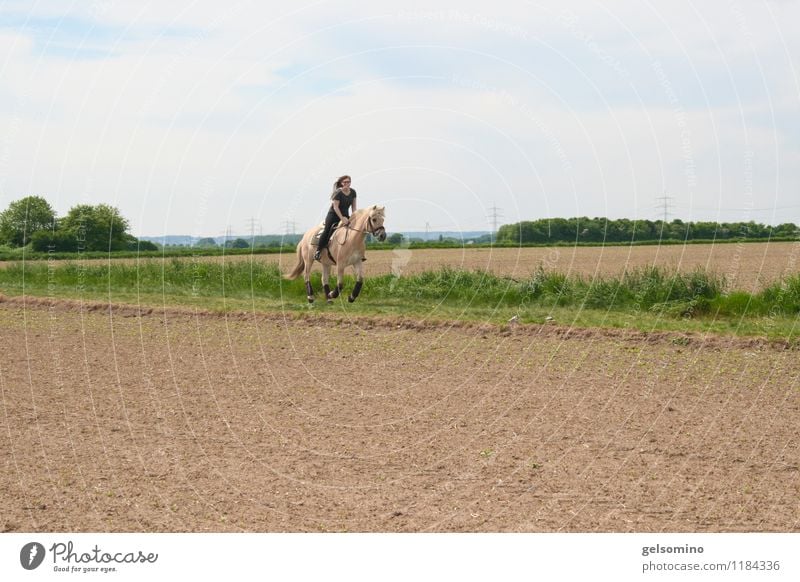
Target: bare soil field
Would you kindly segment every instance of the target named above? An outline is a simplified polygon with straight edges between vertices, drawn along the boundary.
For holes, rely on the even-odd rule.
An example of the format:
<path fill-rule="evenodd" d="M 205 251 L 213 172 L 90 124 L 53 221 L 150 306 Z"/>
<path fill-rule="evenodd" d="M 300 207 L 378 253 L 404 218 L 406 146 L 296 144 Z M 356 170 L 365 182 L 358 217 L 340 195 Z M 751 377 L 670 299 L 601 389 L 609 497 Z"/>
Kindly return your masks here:
<path fill-rule="evenodd" d="M 618 246 L 592 247 L 422 249 L 368 250 L 367 276 L 387 274 L 414 274 L 447 266 L 458 269 L 487 270 L 499 275 L 521 278 L 530 276 L 538 267 L 586 277 L 617 275 L 626 270 L 650 266 L 689 271 L 700 268 L 725 276 L 729 288 L 752 292 L 782 277 L 800 272 L 800 243 L 779 242 L 775 243 L 735 243 L 622 247 Z M 295 253 L 261 255 L 232 255 L 224 257 L 202 257 L 179 259 L 190 261 L 237 261 L 277 262 L 285 273 L 295 267 Z M 112 259 L 123 263 L 134 264 L 137 259 Z M 109 263 L 107 259 L 84 261 L 93 264 Z M 148 258 L 141 261 L 162 260 Z M 9 263 L 0 262 L 0 267 Z"/>
<path fill-rule="evenodd" d="M 800 532 L 800 361 L 796 349 L 759 340 L 527 326 L 451 325 L 313 315 L 213 315 L 182 310 L 166 311 L 5 298 L 0 301 L 0 530 L 7 531 L 244 531 L 249 532 L 332 531 Z"/>

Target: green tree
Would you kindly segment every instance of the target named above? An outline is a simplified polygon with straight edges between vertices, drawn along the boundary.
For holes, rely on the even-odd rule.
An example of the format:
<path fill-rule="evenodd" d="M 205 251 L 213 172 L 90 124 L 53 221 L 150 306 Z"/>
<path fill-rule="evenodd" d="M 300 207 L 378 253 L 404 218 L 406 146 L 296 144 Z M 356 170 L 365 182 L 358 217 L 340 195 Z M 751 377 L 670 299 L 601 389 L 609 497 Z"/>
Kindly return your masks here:
<path fill-rule="evenodd" d="M 205 237 L 199 239 L 194 246 L 202 248 L 210 248 L 218 246 L 215 239 L 212 237 Z"/>
<path fill-rule="evenodd" d="M 797 236 L 800 232 L 795 224 L 791 223 L 783 223 L 775 227 L 773 231 L 774 236 L 782 236 L 786 237 Z"/>
<path fill-rule="evenodd" d="M 156 251 L 160 250 L 158 246 L 151 241 L 143 240 L 139 239 L 129 234 L 126 237 L 126 249 L 132 251 Z"/>
<path fill-rule="evenodd" d="M 612 221 L 609 225 L 608 230 L 608 240 L 613 242 L 628 241 L 634 239 L 634 232 L 638 225 L 633 220 L 623 218 Z"/>
<path fill-rule="evenodd" d="M 523 223 L 519 223 L 511 225 L 501 225 L 497 232 L 496 239 L 499 243 L 501 241 L 514 242 L 519 242 L 519 232 Z"/>
<path fill-rule="evenodd" d="M 527 244 L 525 243 L 604 242 L 648 241 L 669 240 L 699 240 L 748 238 L 752 239 L 766 239 L 770 236 L 792 237 L 800 235 L 797 225 L 786 223 L 773 227 L 751 221 L 747 222 L 721 223 L 708 221 L 686 222 L 676 218 L 670 222 L 641 220 L 577 217 L 568 219 L 560 218 L 533 220 L 499 226 L 497 241 Z"/>
<path fill-rule="evenodd" d="M 387 242 L 394 245 L 399 245 L 403 243 L 404 237 L 402 233 L 394 233 L 388 237 Z"/>
<path fill-rule="evenodd" d="M 60 222 L 59 226 L 76 238 L 79 250 L 94 250 L 103 251 L 126 250 L 130 248 L 130 236 L 127 232 L 129 225 L 128 221 L 121 215 L 118 209 L 107 204 L 89 205 L 83 204 L 72 207 L 68 213 Z"/>
<path fill-rule="evenodd" d="M 228 248 L 238 249 L 245 248 L 249 248 L 250 246 L 246 240 L 241 238 L 236 238 L 238 239 L 226 241 L 225 245 L 227 249 Z"/>
<path fill-rule="evenodd" d="M 50 205 L 44 198 L 37 196 L 28 196 L 11 203 L 7 209 L 0 214 L 0 242 L 17 247 L 24 246 L 32 240 L 32 235 L 38 231 L 55 229 L 56 214 Z"/>

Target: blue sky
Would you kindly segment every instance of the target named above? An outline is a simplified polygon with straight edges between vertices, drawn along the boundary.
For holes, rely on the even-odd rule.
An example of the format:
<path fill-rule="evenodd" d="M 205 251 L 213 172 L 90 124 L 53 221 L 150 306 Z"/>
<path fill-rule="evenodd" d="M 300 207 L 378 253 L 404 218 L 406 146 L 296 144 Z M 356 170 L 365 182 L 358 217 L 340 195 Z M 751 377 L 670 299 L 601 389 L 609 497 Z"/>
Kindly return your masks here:
<path fill-rule="evenodd" d="M 247 231 L 247 220 L 256 217 L 264 233 L 282 233 L 289 222 L 302 231 L 325 215 L 329 185 L 338 174 L 351 173 L 362 204 L 386 205 L 389 230 L 488 230 L 492 206 L 500 207 L 505 222 L 559 216 L 660 217 L 656 197 L 668 195 L 670 216 L 690 220 L 800 221 L 800 42 L 789 26 L 800 19 L 798 2 L 574 2 L 556 2 L 298 2 L 168 2 L 0 2 L 0 206 L 30 193 L 45 195 L 62 215 L 73 204 L 105 202 L 120 207 L 138 235 L 184 234 L 205 236 Z"/>

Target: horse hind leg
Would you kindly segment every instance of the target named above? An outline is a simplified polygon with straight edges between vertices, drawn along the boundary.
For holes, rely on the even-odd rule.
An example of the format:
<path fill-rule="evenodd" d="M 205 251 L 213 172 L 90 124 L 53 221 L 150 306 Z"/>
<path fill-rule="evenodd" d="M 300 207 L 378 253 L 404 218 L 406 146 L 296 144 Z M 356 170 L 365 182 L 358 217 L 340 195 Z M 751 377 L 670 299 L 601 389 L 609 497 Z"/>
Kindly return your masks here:
<path fill-rule="evenodd" d="M 309 303 L 313 303 L 315 299 L 314 295 L 314 291 L 312 286 L 310 280 L 306 280 L 305 282 L 307 295 L 307 299 Z"/>
<path fill-rule="evenodd" d="M 309 250 L 304 250 L 305 258 L 305 268 L 304 277 L 307 295 L 307 299 L 309 303 L 313 303 L 315 299 L 314 295 L 314 291 L 310 281 L 311 269 L 313 265 L 312 254 Z"/>
<path fill-rule="evenodd" d="M 329 286 L 330 270 L 330 266 L 324 262 L 322 266 L 323 272 L 322 277 L 323 289 L 326 300 L 330 303 L 332 301 L 330 285 Z"/>

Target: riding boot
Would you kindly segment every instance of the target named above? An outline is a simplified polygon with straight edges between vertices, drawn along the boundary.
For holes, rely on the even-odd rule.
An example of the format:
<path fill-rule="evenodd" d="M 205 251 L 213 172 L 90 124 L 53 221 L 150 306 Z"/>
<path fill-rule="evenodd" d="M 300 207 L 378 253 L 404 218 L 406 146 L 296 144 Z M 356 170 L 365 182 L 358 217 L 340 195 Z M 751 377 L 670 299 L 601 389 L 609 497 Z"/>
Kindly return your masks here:
<path fill-rule="evenodd" d="M 321 261 L 321 258 L 322 248 L 318 247 L 317 250 L 314 255 L 314 260 Z"/>

